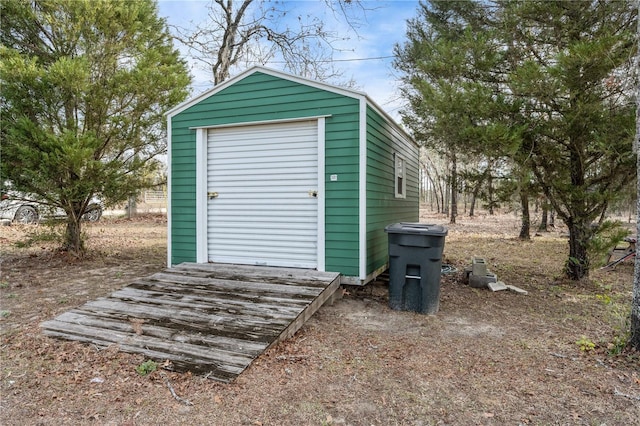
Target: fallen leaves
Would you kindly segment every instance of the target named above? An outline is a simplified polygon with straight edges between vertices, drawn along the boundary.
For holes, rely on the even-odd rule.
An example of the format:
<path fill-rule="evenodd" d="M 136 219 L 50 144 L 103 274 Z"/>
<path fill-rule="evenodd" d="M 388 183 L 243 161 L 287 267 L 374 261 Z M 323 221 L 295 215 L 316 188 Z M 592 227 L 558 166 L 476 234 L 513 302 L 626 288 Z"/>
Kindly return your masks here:
<path fill-rule="evenodd" d="M 640 378 L 637 360 L 612 362 L 601 353 L 581 355 L 574 342 L 582 332 L 594 339 L 609 335 L 616 325 L 609 323 L 602 303 L 589 304 L 588 290 L 552 278 L 562 264 L 566 240 L 550 235 L 536 238 L 525 249 L 540 260 L 531 266 L 514 239 L 504 238 L 504 233 L 517 228 L 512 214 L 507 218 L 479 218 L 452 226 L 445 247 L 446 260 L 462 270 L 472 254 L 487 255 L 500 277 L 515 284 L 523 279 L 538 291 L 527 300 L 470 291 L 455 275 L 442 278 L 441 311 L 433 318 L 387 308 L 388 287 L 382 284 L 347 288 L 344 299 L 322 309 L 293 337 L 271 348 L 232 384 L 223 384 L 195 375 L 165 372 L 177 396 L 195 404 L 187 407 L 175 399 L 157 371 L 142 378 L 134 370 L 145 358 L 119 352 L 117 345 L 103 348 L 44 337 L 37 324 L 64 310 L 109 293 L 134 279 L 165 267 L 166 222 L 122 221 L 100 223 L 86 229 L 97 237 L 88 244 L 100 244 L 99 252 L 84 261 L 67 262 L 60 256 L 40 253 L 33 258 L 14 251 L 2 255 L 3 278 L 10 286 L 0 290 L 3 307 L 13 314 L 2 322 L 0 394 L 5 424 L 250 424 L 258 426 L 281 424 L 391 424 L 438 423 L 455 425 L 478 424 L 529 424 L 574 423 L 586 420 L 605 423 L 608 413 L 615 412 L 621 424 L 632 424 L 640 413 L 636 397 L 640 396 Z M 627 296 L 631 268 L 622 267 L 608 273 L 595 272 L 600 286 L 609 286 L 620 300 Z M 503 334 L 466 332 L 490 327 L 503 329 Z M 594 357 L 603 358 L 610 368 L 594 368 Z M 57 303 L 62 293 L 68 300 L 63 306 Z M 563 374 L 558 378 L 549 375 L 549 369 Z M 144 331 L 144 323 L 130 324 Z M 17 298 L 5 297 L 11 291 Z"/>

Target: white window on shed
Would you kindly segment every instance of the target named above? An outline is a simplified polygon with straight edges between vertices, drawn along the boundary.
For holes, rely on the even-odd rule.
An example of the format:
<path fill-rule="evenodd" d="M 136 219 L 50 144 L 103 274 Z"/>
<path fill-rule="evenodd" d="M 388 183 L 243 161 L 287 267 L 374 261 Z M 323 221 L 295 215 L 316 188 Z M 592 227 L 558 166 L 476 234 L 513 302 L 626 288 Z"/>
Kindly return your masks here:
<path fill-rule="evenodd" d="M 394 154 L 395 164 L 395 170 L 394 175 L 395 179 L 395 198 L 406 198 L 406 180 L 405 176 L 406 172 L 406 162 L 404 158 L 396 153 Z"/>

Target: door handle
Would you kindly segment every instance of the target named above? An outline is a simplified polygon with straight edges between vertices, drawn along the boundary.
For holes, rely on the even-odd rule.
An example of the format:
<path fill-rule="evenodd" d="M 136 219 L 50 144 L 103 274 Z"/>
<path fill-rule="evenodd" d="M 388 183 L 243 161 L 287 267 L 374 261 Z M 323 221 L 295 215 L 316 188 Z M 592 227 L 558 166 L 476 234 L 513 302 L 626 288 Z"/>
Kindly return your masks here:
<path fill-rule="evenodd" d="M 318 191 L 316 190 L 309 190 L 308 193 L 310 197 L 312 197 L 317 198 L 318 194 Z"/>
<path fill-rule="evenodd" d="M 208 199 L 211 199 L 216 198 L 220 195 L 216 192 L 208 192 L 207 195 Z"/>

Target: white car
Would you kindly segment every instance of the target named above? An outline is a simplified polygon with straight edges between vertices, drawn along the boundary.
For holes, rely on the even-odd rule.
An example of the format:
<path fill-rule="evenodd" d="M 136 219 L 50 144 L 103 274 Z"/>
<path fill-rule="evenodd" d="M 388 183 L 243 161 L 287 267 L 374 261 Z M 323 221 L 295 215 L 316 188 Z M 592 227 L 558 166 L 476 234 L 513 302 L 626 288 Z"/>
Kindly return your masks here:
<path fill-rule="evenodd" d="M 60 218 L 66 216 L 63 210 L 59 209 L 53 209 L 49 206 L 34 201 L 28 200 L 28 198 L 12 192 L 2 192 L 0 203 L 0 219 L 26 224 L 33 224 L 37 223 L 44 218 Z M 91 203 L 88 207 L 87 211 L 83 216 L 83 220 L 91 222 L 96 222 L 101 218 L 103 210 L 101 204 L 97 201 Z"/>

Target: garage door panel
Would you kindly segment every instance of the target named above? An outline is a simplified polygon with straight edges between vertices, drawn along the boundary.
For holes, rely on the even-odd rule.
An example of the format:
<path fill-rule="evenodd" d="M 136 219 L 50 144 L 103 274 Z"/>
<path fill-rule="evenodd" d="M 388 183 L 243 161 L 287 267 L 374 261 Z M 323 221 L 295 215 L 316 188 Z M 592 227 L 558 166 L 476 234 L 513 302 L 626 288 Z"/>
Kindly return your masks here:
<path fill-rule="evenodd" d="M 284 254 L 279 256 L 270 252 L 265 254 L 264 257 L 261 252 L 257 252 L 254 257 L 248 257 L 228 255 L 223 255 L 219 256 L 216 262 L 234 264 L 245 264 L 265 266 L 272 266 L 293 267 L 311 269 L 316 268 L 313 266 L 303 266 L 307 265 L 306 260 L 307 255 L 303 254 L 302 256 L 295 254 Z M 268 256 L 269 260 L 260 260 L 266 258 Z"/>
<path fill-rule="evenodd" d="M 242 166 L 247 171 L 252 171 L 245 166 L 256 165 L 259 170 L 277 170 L 281 173 L 290 174 L 294 174 L 296 170 L 291 170 L 291 168 L 315 168 L 316 164 L 308 160 L 308 155 L 297 155 L 286 161 L 282 161 L 282 155 L 262 155 L 258 152 L 251 153 L 261 158 L 256 158 L 229 160 L 220 159 L 218 164 L 211 164 L 211 168 L 218 170 L 239 170 L 238 165 Z"/>
<path fill-rule="evenodd" d="M 299 231 L 306 235 L 314 230 L 316 228 L 305 222 L 289 222 L 277 221 L 278 218 L 274 218 L 275 220 L 257 224 L 262 229 L 276 230 L 279 232 L 286 230 L 294 234 Z M 233 229 L 237 233 L 255 235 L 255 230 L 256 226 L 255 221 L 251 221 L 250 219 L 242 220 L 235 216 L 229 216 L 225 222 L 229 229 Z"/>
<path fill-rule="evenodd" d="M 254 209 L 252 207 L 240 208 L 220 208 L 216 216 L 219 219 L 227 221 L 230 217 L 231 220 L 239 215 L 245 216 L 250 223 L 261 224 L 274 221 L 286 223 L 296 223 L 300 222 L 309 223 L 311 218 L 316 217 L 315 211 L 308 209 L 298 211 L 295 218 L 291 217 L 288 206 L 285 206 L 278 210 L 261 210 L 261 218 L 252 217 Z"/>
<path fill-rule="evenodd" d="M 265 204 L 272 200 L 270 204 L 280 204 L 282 200 L 297 200 L 311 204 L 314 197 L 310 194 L 310 190 L 315 190 L 314 182 L 305 182 L 300 185 L 290 186 L 279 190 L 278 187 L 283 187 L 283 181 L 278 184 L 269 185 L 268 183 L 263 186 L 258 186 L 237 190 L 238 186 L 242 186 L 247 185 L 246 181 L 229 178 L 230 182 L 226 185 L 217 185 L 215 191 L 218 195 L 218 200 L 230 200 L 247 199 L 253 197 L 257 199 L 263 199 L 262 203 Z"/>
<path fill-rule="evenodd" d="M 277 148 L 271 149 L 266 149 L 261 146 L 256 146 L 253 144 L 235 144 L 230 141 L 229 145 L 222 147 L 218 151 L 219 159 L 237 158 L 236 154 L 241 153 L 246 153 L 257 152 L 271 156 L 276 156 L 281 153 L 286 152 L 292 155 L 298 155 L 303 156 L 306 154 L 313 154 L 313 148 L 306 146 L 300 146 L 293 142 L 284 142 L 280 139 L 281 143 Z M 260 141 L 265 139 L 261 138 L 256 140 Z"/>
<path fill-rule="evenodd" d="M 293 167 L 285 173 L 282 173 L 281 169 L 277 168 L 262 170 L 250 170 L 244 173 L 231 169 L 220 169 L 221 172 L 226 171 L 226 178 L 230 181 L 237 180 L 245 182 L 250 187 L 252 182 L 256 185 L 261 185 L 265 182 L 269 182 L 275 184 L 280 184 L 290 182 L 290 184 L 298 186 L 303 184 L 295 177 L 304 174 L 317 171 L 315 169 L 307 167 Z M 279 175 L 276 176 L 265 176 L 264 172 L 268 172 Z M 315 182 L 315 180 L 306 179 L 308 183 Z"/>
<path fill-rule="evenodd" d="M 265 140 L 271 137 L 274 132 L 278 132 L 277 136 L 279 144 L 273 147 L 273 150 L 281 149 L 282 145 L 291 144 L 294 148 L 299 147 L 305 147 L 298 145 L 299 139 L 313 137 L 316 132 L 316 128 L 311 128 L 308 124 L 316 125 L 316 122 L 309 122 L 305 123 L 287 123 L 223 128 L 213 130 L 229 144 L 219 146 L 221 151 L 229 150 L 229 145 L 240 148 L 254 147 L 253 140 Z"/>
<path fill-rule="evenodd" d="M 271 235 L 267 234 L 263 236 L 270 236 L 272 237 L 270 241 L 263 239 L 256 238 L 253 242 L 251 251 L 258 250 L 278 252 L 289 253 L 294 254 L 306 250 L 310 252 L 315 250 L 316 245 L 310 242 L 301 240 L 287 239 L 277 235 Z M 242 242 L 237 237 L 240 234 L 227 238 L 222 238 L 218 240 L 219 243 L 230 249 L 235 249 L 244 253 L 247 251 Z M 286 242 L 286 244 L 279 244 L 282 242 Z"/>
<path fill-rule="evenodd" d="M 217 129 L 209 131 L 207 156 L 208 192 L 216 192 L 218 196 L 208 201 L 208 252 L 210 261 L 252 264 L 317 268 L 317 226 L 318 214 L 317 199 L 308 193 L 318 189 L 317 126 L 316 121 L 310 122 Z"/>
<path fill-rule="evenodd" d="M 216 208 L 220 214 L 225 211 L 238 211 L 242 212 L 247 208 L 255 209 L 256 208 L 260 208 L 263 213 L 274 212 L 283 215 L 288 215 L 288 214 L 292 208 L 296 208 L 300 214 L 304 211 L 310 212 L 315 216 L 317 211 L 310 206 L 309 207 L 307 199 L 295 200 L 284 205 L 271 204 L 271 200 L 269 200 L 269 204 L 263 204 L 258 201 L 264 201 L 264 200 L 228 199 L 221 198 L 217 200 L 219 205 Z"/>
<path fill-rule="evenodd" d="M 258 182 L 252 179 L 248 180 L 241 177 L 233 176 L 227 176 L 227 183 L 216 185 L 216 191 L 221 195 L 228 195 L 229 193 L 222 190 L 232 188 L 234 193 L 241 186 L 242 191 L 247 194 L 256 193 L 256 194 L 266 190 L 270 192 L 278 194 L 280 193 L 276 187 L 286 187 L 281 191 L 296 194 L 303 199 L 309 196 L 308 191 L 315 188 L 316 182 L 309 180 L 301 180 L 287 184 L 291 181 L 287 179 L 277 180 L 271 180 L 263 179 Z"/>
<path fill-rule="evenodd" d="M 269 197 L 269 194 L 262 194 L 253 196 L 252 194 L 230 194 L 222 192 L 216 199 L 211 202 L 216 202 L 216 213 L 226 210 L 234 210 L 242 212 L 247 208 L 254 210 L 258 209 L 264 212 L 274 211 L 285 215 L 294 217 L 298 214 L 304 211 L 309 211 L 315 213 L 317 209 L 313 206 L 314 200 L 310 200 L 309 197 L 291 199 L 280 196 L 278 197 Z M 289 215 L 295 207 L 295 214 Z M 259 216 L 254 219 L 259 220 Z M 241 196 L 246 195 L 246 197 Z"/>
<path fill-rule="evenodd" d="M 252 226 L 249 222 L 233 221 L 233 226 L 229 226 L 227 235 L 213 233 L 209 232 L 209 235 L 215 235 L 218 241 L 235 241 L 238 236 L 243 239 L 250 238 L 252 245 L 256 245 L 260 244 L 267 245 L 271 244 L 275 241 L 287 241 L 294 243 L 301 241 L 315 246 L 316 242 L 308 240 L 307 236 L 311 229 L 300 224 L 292 224 L 291 228 L 282 223 L 276 224 Z"/>
<path fill-rule="evenodd" d="M 268 161 L 269 157 L 265 156 L 261 158 L 243 162 L 242 161 L 222 163 L 218 165 L 213 165 L 213 168 L 221 172 L 226 171 L 238 173 L 239 166 L 244 167 L 249 174 L 254 174 L 257 172 L 252 168 L 254 167 L 258 168 L 260 172 L 270 170 L 285 175 L 294 175 L 301 171 L 308 171 L 317 170 L 316 165 L 311 162 L 303 160 L 307 157 L 302 157 L 298 160 L 292 161 L 287 163 L 281 162 L 277 164 L 274 163 L 265 165 L 265 161 Z M 281 157 L 272 157 L 276 159 Z"/>

